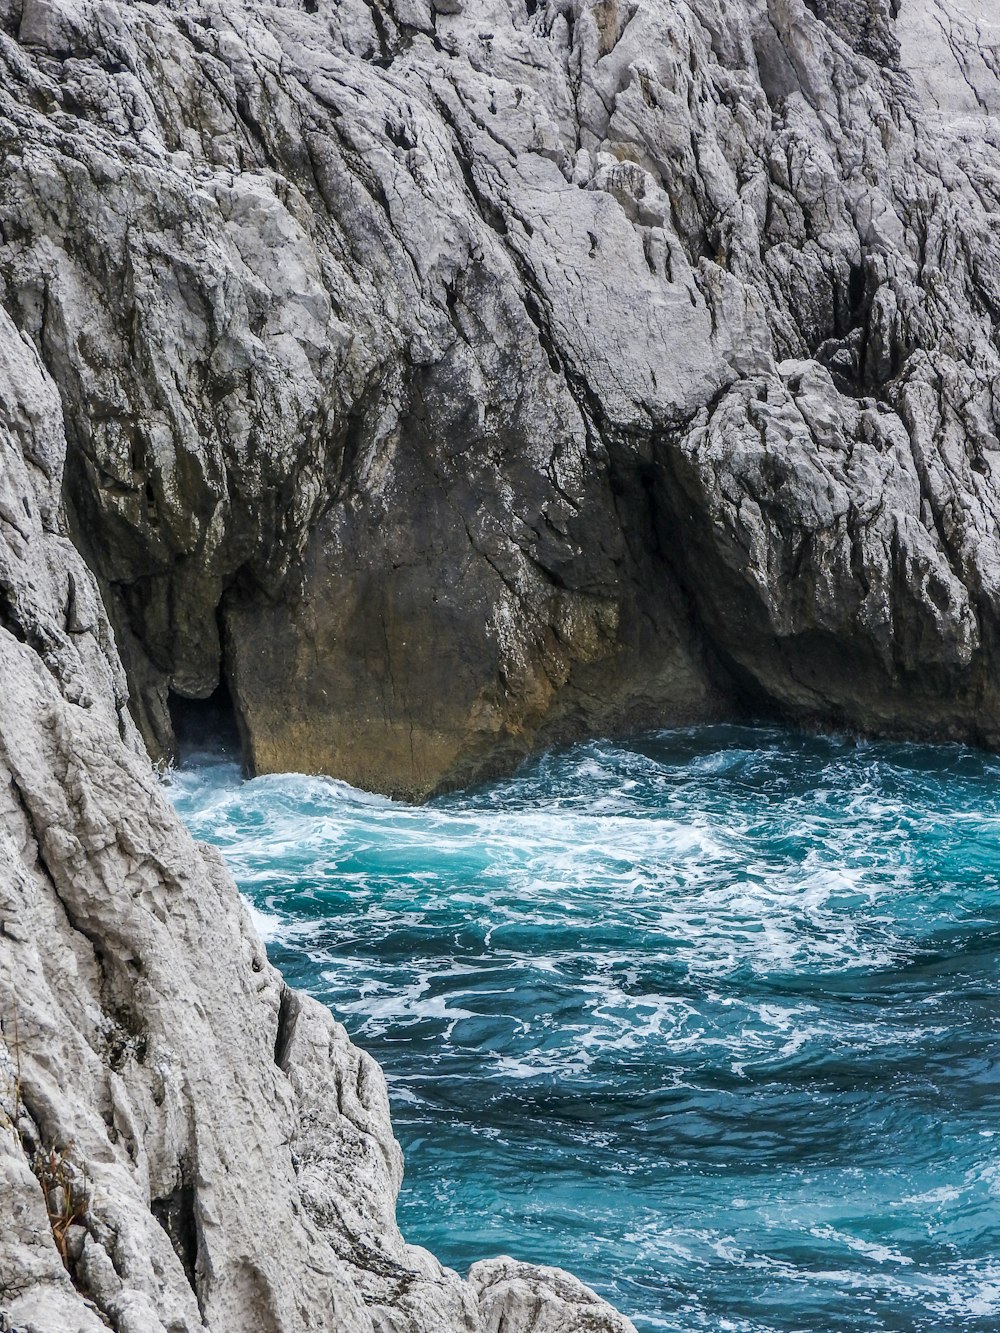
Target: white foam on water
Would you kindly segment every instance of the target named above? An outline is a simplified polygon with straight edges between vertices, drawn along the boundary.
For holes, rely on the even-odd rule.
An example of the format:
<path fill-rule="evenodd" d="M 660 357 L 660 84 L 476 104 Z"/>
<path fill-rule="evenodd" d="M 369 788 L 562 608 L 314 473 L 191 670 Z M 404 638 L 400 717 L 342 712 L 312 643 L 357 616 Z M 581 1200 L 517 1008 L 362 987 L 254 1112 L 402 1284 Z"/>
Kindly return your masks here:
<path fill-rule="evenodd" d="M 289 863 L 288 882 L 311 878 L 325 884 L 343 875 L 345 859 L 391 851 L 387 874 L 408 863 L 410 884 L 451 891 L 449 863 L 461 883 L 460 901 L 492 907 L 482 890 L 490 880 L 506 885 L 508 902 L 518 906 L 504 917 L 543 930 L 560 924 L 552 909 L 584 920 L 600 902 L 597 929 L 609 915 L 625 924 L 645 903 L 660 915 L 648 922 L 697 975 L 723 975 L 748 965 L 755 971 L 889 967 L 906 953 L 906 942 L 893 937 L 891 914 L 875 929 L 860 930 L 845 910 L 890 899 L 906 884 L 905 868 L 887 875 L 884 844 L 877 874 L 868 865 L 844 863 L 844 824 L 830 831 L 839 864 L 824 864 L 815 843 L 801 862 L 759 861 L 760 821 L 712 809 L 694 793 L 684 819 L 634 808 L 634 781 L 623 782 L 615 813 L 528 809 L 483 811 L 455 805 L 416 811 L 336 782 L 293 775 L 257 779 L 238 789 L 226 774 L 222 793 L 204 794 L 195 822 L 224 842 L 237 838 L 237 866 L 252 883 L 273 872 L 276 860 Z M 857 823 L 845 833 L 863 850 L 876 834 L 871 823 L 900 817 L 896 806 L 860 791 L 846 803 Z M 699 758 L 693 770 L 718 774 L 745 762 L 746 751 Z M 607 775 L 602 760 L 590 757 L 577 775 L 593 780 Z M 244 831 L 233 825 L 242 807 Z M 356 888 L 371 892 L 370 886 L 353 878 Z M 258 828 L 245 828 L 251 813 Z M 434 865 L 420 865 L 421 853 Z"/>
<path fill-rule="evenodd" d="M 420 1126 L 445 1104 L 457 1134 L 489 1136 L 501 1161 L 511 1126 L 461 1122 L 472 1071 L 483 1102 L 529 1116 L 531 1161 L 559 1155 L 551 1186 L 521 1205 L 526 1228 L 537 1217 L 554 1236 L 572 1223 L 574 1204 L 559 1195 L 567 1180 L 614 1179 L 618 1189 L 588 1194 L 587 1234 L 626 1284 L 630 1309 L 646 1309 L 642 1329 L 731 1329 L 755 1333 L 790 1324 L 719 1315 L 718 1290 L 802 1290 L 832 1308 L 918 1310 L 943 1327 L 1000 1315 L 1000 1270 L 955 1257 L 989 1220 L 1000 1182 L 973 1107 L 931 1115 L 924 1104 L 946 1033 L 983 1025 L 988 996 L 970 989 L 969 1012 L 951 1011 L 931 980 L 900 1004 L 910 970 L 948 955 L 942 933 L 975 917 L 994 930 L 996 882 L 988 843 L 1000 841 L 1000 797 L 981 784 L 957 800 L 924 752 L 895 751 L 815 741 L 803 754 L 775 732 L 703 753 L 693 732 L 676 733 L 663 753 L 653 737 L 634 750 L 605 743 L 546 758 L 508 782 L 412 808 L 320 778 L 290 775 L 242 784 L 231 766 L 170 774 L 167 786 L 195 834 L 221 845 L 268 944 L 289 951 L 315 991 L 388 1061 L 394 1104 Z M 641 1127 L 625 1114 L 624 1150 L 600 1118 L 631 1090 L 653 1109 Z M 462 1228 L 462 1179 L 443 1173 L 434 1185 Z M 670 1162 L 672 1188 L 638 1219 L 637 1203 L 653 1185 Z M 674 1314 L 663 1315 L 648 1288 L 657 1273 L 664 1276 Z M 815 1166 L 793 1172 L 786 1163 L 794 1143 Z M 409 1043 L 414 1062 L 392 1075 L 392 1054 Z M 683 1208 L 706 1223 L 698 1229 L 674 1225 Z M 740 1139 L 732 1161 L 719 1154 L 730 1131 Z M 830 1156 L 856 1148 L 858 1157 L 829 1167 Z M 862 1223 L 869 1214 L 893 1221 L 891 1230 Z M 894 1060 L 918 1072 L 894 1082 Z M 441 1154 L 440 1135 L 427 1132 L 427 1151 Z M 858 1113 L 856 1136 L 836 1118 Z M 706 1300 L 686 1289 L 693 1272 Z"/>
<path fill-rule="evenodd" d="M 883 1244 L 867 1241 L 862 1238 L 839 1231 L 829 1226 L 810 1228 L 810 1234 L 818 1239 L 835 1241 L 858 1253 L 880 1264 L 889 1262 L 906 1266 L 913 1264 L 913 1259 Z"/>
<path fill-rule="evenodd" d="M 274 913 L 264 911 L 255 906 L 251 901 L 243 895 L 243 900 L 248 910 L 255 929 L 261 940 L 266 944 L 271 943 L 280 937 L 281 931 L 285 923 L 281 917 Z"/>
<path fill-rule="evenodd" d="M 938 1187 L 916 1194 L 908 1195 L 898 1201 L 890 1201 L 890 1207 L 898 1207 L 903 1206 L 910 1207 L 928 1204 L 937 1205 L 954 1201 L 961 1197 L 962 1191 L 955 1186 L 947 1185 Z"/>

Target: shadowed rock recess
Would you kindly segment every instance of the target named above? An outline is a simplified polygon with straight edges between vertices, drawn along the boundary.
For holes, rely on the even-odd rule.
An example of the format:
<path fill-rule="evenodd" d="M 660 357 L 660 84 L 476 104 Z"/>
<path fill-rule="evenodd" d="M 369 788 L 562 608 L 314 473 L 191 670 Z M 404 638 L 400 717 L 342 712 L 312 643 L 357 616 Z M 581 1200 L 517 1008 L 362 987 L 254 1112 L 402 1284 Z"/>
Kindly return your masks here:
<path fill-rule="evenodd" d="M 323 1008 L 288 990 L 267 962 L 218 857 L 189 841 L 148 763 L 177 753 L 173 701 L 230 700 L 251 771 L 316 770 L 411 799 L 509 767 L 533 746 L 575 736 L 763 711 L 808 724 L 999 744 L 1000 28 L 991 0 L 187 0 L 0 0 L 0 1324 L 37 1330 L 390 1333 L 619 1333 L 631 1326 L 565 1274 L 500 1259 L 476 1265 L 465 1282 L 401 1240 L 392 1214 L 401 1171 L 381 1073 Z"/>

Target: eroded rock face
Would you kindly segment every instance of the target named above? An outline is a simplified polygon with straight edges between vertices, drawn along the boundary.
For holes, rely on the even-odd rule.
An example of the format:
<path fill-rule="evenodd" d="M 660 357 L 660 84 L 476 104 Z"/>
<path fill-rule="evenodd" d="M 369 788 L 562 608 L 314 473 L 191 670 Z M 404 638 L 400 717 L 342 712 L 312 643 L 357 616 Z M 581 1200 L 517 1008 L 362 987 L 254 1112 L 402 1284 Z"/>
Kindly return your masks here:
<path fill-rule="evenodd" d="M 689 0 L 685 3 L 473 0 L 262 4 L 215 0 L 146 4 L 5 0 L 0 43 L 4 187 L 0 201 L 2 299 L 55 378 L 67 417 L 72 531 L 98 574 L 129 674 L 136 720 L 155 754 L 172 750 L 168 691 L 200 699 L 229 678 L 254 769 L 309 768 L 410 797 L 508 766 L 531 746 L 583 733 L 730 715 L 742 705 L 821 723 L 995 741 L 994 649 L 998 128 L 995 23 L 982 0 Z"/>
<path fill-rule="evenodd" d="M 411 797 L 509 765 L 532 745 L 577 734 L 770 709 L 799 720 L 997 744 L 999 160 L 997 22 L 985 0 L 512 0 L 116 3 L 112 0 L 0 0 L 0 1178 L 0 1309 L 15 1325 L 43 1330 L 331 1330 L 619 1333 L 629 1325 L 567 1276 L 502 1259 L 481 1263 L 465 1283 L 399 1237 L 392 1212 L 400 1171 L 381 1075 L 322 1008 L 290 993 L 267 963 L 220 862 L 179 827 L 142 752 L 171 753 L 168 693 L 202 699 L 229 680 L 254 768 L 314 768 Z"/>
<path fill-rule="evenodd" d="M 323 1006 L 289 990 L 270 964 L 218 854 L 190 841 L 147 760 L 124 705 L 124 679 L 95 581 L 66 538 L 59 497 L 65 446 L 59 397 L 31 345 L 0 312 L 0 1220 L 0 1325 L 27 1333 L 196 1333 L 301 1333 L 464 1333 L 549 1327 L 615 1333 L 632 1327 L 567 1274 L 517 1264 L 517 1281 L 465 1281 L 401 1238 L 393 1213 L 403 1165 L 391 1129 L 384 1077 Z"/>

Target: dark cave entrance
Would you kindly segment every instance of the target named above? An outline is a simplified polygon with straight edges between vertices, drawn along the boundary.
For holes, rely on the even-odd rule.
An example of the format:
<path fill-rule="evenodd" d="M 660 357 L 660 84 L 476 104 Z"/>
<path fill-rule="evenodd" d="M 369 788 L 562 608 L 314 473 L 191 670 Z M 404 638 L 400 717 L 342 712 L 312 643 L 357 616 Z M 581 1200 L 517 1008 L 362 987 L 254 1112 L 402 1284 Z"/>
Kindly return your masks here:
<path fill-rule="evenodd" d="M 188 698 L 171 691 L 167 698 L 178 763 L 183 763 L 198 756 L 223 758 L 239 762 L 244 762 L 244 748 L 241 730 L 234 701 L 227 682 L 223 680 L 211 695 L 203 699 Z"/>

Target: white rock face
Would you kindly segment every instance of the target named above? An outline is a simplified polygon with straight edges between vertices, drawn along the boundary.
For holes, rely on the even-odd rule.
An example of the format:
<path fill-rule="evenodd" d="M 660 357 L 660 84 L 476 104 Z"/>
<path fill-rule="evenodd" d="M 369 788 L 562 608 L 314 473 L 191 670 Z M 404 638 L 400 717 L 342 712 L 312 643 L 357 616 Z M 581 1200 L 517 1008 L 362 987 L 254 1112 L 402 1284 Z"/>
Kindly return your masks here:
<path fill-rule="evenodd" d="M 203 699 L 226 677 L 257 769 L 309 768 L 412 797 L 506 766 L 534 745 L 583 733 L 731 715 L 741 706 L 868 731 L 1000 743 L 1000 229 L 998 22 L 987 0 L 206 0 L 0 0 L 0 1002 L 2 1006 L 0 1308 L 18 1328 L 153 1330 L 622 1330 L 628 1324 L 567 1277 L 505 1260 L 485 1261 L 464 1282 L 401 1241 L 392 1215 L 400 1168 L 381 1076 L 324 1010 L 287 991 L 266 961 L 221 865 L 179 828 L 142 750 L 171 750 L 168 693 Z"/>
<path fill-rule="evenodd" d="M 951 118 L 958 116 L 997 116 L 1000 112 L 1000 16 L 991 0 L 902 0 L 897 30 L 904 65 L 927 104 Z"/>
<path fill-rule="evenodd" d="M 64 534 L 59 501 L 65 446 L 58 395 L 30 345 L 0 313 L 0 593 L 0 1022 L 0 1325 L 27 1333 L 170 1333 L 323 1330 L 327 1333 L 472 1333 L 487 1329 L 575 1328 L 615 1332 L 632 1327 L 568 1275 L 522 1266 L 510 1292 L 465 1281 L 401 1239 L 393 1212 L 403 1169 L 381 1072 L 321 1005 L 289 991 L 267 959 L 228 874 L 214 850 L 195 846 L 177 819 L 123 709 L 123 676 L 94 579 Z"/>

